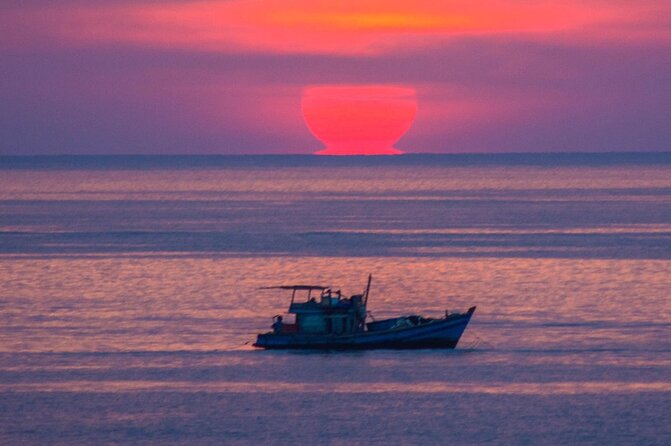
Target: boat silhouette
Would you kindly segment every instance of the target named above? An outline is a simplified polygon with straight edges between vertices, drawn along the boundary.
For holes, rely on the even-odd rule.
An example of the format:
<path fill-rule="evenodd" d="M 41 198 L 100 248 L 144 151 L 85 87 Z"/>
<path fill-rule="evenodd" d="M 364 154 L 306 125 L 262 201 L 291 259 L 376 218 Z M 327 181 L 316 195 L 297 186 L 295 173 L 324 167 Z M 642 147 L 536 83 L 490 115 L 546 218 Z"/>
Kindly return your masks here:
<path fill-rule="evenodd" d="M 476 308 L 474 305 L 464 313 L 446 313 L 442 318 L 427 318 L 417 315 L 410 315 L 368 322 L 367 304 L 372 278 L 370 274 L 364 293 L 345 297 L 339 291 L 333 292 L 330 287 L 318 285 L 286 285 L 266 287 L 262 289 L 279 289 L 292 291 L 291 300 L 288 313 L 295 315 L 295 321 L 287 324 L 281 315 L 273 316 L 273 331 L 256 335 L 255 347 L 267 349 L 376 349 L 380 348 L 401 349 L 441 348 L 451 349 L 456 347 Z M 297 292 L 307 292 L 306 301 L 296 302 Z"/>

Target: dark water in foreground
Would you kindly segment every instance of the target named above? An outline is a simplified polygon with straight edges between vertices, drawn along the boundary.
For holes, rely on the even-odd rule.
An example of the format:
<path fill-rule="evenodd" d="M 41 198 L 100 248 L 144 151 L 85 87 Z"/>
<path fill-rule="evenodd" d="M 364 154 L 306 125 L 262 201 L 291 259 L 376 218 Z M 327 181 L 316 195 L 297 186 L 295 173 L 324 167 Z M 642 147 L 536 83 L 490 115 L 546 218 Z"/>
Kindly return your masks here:
<path fill-rule="evenodd" d="M 0 158 L 0 444 L 88 443 L 227 444 L 269 443 L 514 444 L 670 444 L 671 397 L 671 162 L 666 155 L 584 156 L 420 157 L 332 159 L 307 157 L 33 158 Z M 360 291 L 369 272 L 374 276 L 370 307 L 376 318 L 405 313 L 432 315 L 479 306 L 459 348 L 453 351 L 382 351 L 347 353 L 261 352 L 248 346 L 256 332 L 267 330 L 271 316 L 286 310 L 287 296 L 257 289 L 265 285 L 310 281 L 328 284 L 352 293 Z"/>

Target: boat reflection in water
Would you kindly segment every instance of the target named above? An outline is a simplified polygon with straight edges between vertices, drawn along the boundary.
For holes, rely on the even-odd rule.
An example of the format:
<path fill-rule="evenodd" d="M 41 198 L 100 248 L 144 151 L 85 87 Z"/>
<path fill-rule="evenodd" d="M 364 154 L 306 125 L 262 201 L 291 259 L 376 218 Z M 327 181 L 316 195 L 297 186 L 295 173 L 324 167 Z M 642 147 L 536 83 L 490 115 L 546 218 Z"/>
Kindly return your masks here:
<path fill-rule="evenodd" d="M 259 334 L 254 346 L 267 349 L 364 349 L 387 348 L 455 348 L 474 312 L 476 307 L 472 307 L 465 313 L 447 313 L 441 318 L 426 318 L 416 315 L 404 316 L 366 323 L 367 314 L 366 308 L 372 279 L 370 275 L 364 293 L 345 298 L 338 290 L 334 294 L 329 287 L 314 285 L 288 285 L 263 288 L 293 290 L 288 313 L 295 315 L 295 321 L 287 324 L 280 315 L 274 316 L 273 331 L 265 334 Z M 305 302 L 295 302 L 297 291 L 307 291 L 307 298 Z M 318 298 L 313 297 L 314 291 L 319 292 Z"/>

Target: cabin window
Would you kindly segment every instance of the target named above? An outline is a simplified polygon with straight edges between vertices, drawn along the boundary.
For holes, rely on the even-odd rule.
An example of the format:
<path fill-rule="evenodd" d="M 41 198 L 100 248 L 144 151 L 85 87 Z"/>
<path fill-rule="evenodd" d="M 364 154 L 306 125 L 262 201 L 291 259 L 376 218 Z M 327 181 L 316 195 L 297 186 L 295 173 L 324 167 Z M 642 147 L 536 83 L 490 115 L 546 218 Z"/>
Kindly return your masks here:
<path fill-rule="evenodd" d="M 347 332 L 347 318 L 344 316 L 334 316 L 330 319 L 331 325 L 331 329 L 332 333 L 337 334 L 342 334 Z"/>
<path fill-rule="evenodd" d="M 327 332 L 327 327 L 325 318 L 321 315 L 313 315 L 311 314 L 307 315 L 299 315 L 298 319 L 299 331 L 306 333 L 322 333 Z"/>

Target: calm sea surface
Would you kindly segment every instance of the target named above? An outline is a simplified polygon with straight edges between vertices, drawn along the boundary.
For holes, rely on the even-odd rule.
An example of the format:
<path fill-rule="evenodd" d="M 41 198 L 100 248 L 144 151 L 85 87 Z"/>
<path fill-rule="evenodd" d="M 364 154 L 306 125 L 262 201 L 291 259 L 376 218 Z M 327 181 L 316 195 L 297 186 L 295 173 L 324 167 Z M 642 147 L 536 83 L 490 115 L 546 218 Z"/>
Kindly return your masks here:
<path fill-rule="evenodd" d="M 150 157 L 0 158 L 0 444 L 86 443 L 235 444 L 671 444 L 671 155 L 655 155 L 475 156 L 409 156 L 389 158 L 245 157 Z M 431 317 L 477 305 L 477 312 L 455 351 L 265 352 L 251 348 L 256 333 L 269 330 L 272 315 L 286 311 L 289 295 L 258 289 L 267 285 L 315 282 L 353 293 L 362 291 L 368 272 L 374 275 L 369 307 L 377 318 L 417 312 Z"/>

